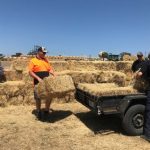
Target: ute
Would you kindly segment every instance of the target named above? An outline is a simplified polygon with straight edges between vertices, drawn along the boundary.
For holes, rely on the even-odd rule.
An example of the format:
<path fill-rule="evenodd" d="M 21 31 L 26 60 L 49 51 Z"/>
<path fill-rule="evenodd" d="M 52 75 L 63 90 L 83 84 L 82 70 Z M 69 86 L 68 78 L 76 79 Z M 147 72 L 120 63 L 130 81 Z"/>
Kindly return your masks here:
<path fill-rule="evenodd" d="M 127 94 L 123 94 L 108 96 L 107 95 L 103 96 L 98 96 L 91 92 L 88 92 L 83 89 L 81 89 L 77 87 L 76 92 L 76 97 L 77 101 L 78 101 L 93 111 L 98 115 L 106 115 L 113 114 L 120 117 L 122 121 L 122 126 L 125 131 L 128 135 L 141 135 L 143 132 L 144 116 L 146 97 L 145 93 Z"/>

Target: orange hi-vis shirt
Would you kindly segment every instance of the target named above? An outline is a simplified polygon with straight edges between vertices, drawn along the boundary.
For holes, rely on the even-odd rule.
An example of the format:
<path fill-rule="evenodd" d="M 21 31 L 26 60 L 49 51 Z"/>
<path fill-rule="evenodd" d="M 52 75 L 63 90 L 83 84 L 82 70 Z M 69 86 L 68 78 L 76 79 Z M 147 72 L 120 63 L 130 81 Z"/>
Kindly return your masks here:
<path fill-rule="evenodd" d="M 39 59 L 36 57 L 37 58 L 33 58 L 31 59 L 28 67 L 29 71 L 38 72 L 48 71 L 48 73 L 51 69 L 51 67 L 47 59 Z"/>

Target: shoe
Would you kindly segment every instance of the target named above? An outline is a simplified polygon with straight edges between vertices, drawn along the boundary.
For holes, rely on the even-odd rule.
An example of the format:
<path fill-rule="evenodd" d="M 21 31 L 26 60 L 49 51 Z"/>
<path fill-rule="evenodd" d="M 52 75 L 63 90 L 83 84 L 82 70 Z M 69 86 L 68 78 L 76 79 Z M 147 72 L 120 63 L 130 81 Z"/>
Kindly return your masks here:
<path fill-rule="evenodd" d="M 146 135 L 141 135 L 140 138 L 141 138 L 149 142 L 150 142 L 150 137 L 144 136 Z"/>
<path fill-rule="evenodd" d="M 49 111 L 44 111 L 43 113 L 43 117 L 44 121 L 47 121 L 49 117 Z"/>
<path fill-rule="evenodd" d="M 37 111 L 36 116 L 38 120 L 42 120 L 42 112 L 41 111 Z"/>

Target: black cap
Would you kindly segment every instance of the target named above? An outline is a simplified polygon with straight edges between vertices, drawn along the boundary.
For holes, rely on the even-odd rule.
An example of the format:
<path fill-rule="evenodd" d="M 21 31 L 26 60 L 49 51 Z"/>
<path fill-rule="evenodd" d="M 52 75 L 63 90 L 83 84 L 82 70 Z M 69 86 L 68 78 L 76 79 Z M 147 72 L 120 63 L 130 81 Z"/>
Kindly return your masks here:
<path fill-rule="evenodd" d="M 137 55 L 138 56 L 143 56 L 143 53 L 142 52 L 138 52 Z"/>

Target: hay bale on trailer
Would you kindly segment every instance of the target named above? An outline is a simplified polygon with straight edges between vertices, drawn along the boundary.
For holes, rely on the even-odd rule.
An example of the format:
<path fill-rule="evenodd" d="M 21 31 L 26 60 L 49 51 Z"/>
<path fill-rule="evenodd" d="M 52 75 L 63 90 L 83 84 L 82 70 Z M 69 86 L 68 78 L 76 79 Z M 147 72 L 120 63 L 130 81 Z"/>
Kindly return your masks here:
<path fill-rule="evenodd" d="M 145 79 L 140 78 L 138 79 L 133 79 L 132 83 L 131 83 L 134 89 L 138 90 L 140 92 L 145 92 L 149 86 L 149 83 L 144 80 Z"/>
<path fill-rule="evenodd" d="M 115 96 L 121 95 L 125 95 L 138 93 L 138 91 L 131 86 L 125 87 L 119 87 L 112 84 L 107 84 L 108 83 L 104 84 L 79 84 L 78 87 L 79 89 L 83 90 L 88 93 L 92 94 L 96 96 L 112 96 L 117 95 Z"/>
<path fill-rule="evenodd" d="M 114 83 L 100 83 L 102 84 L 97 83 L 93 84 L 85 83 L 80 83 L 79 85 L 78 83 L 78 88 L 86 91 L 87 90 L 90 88 L 90 89 L 95 90 L 99 90 L 109 88 L 113 88 L 118 87 L 118 85 Z"/>

